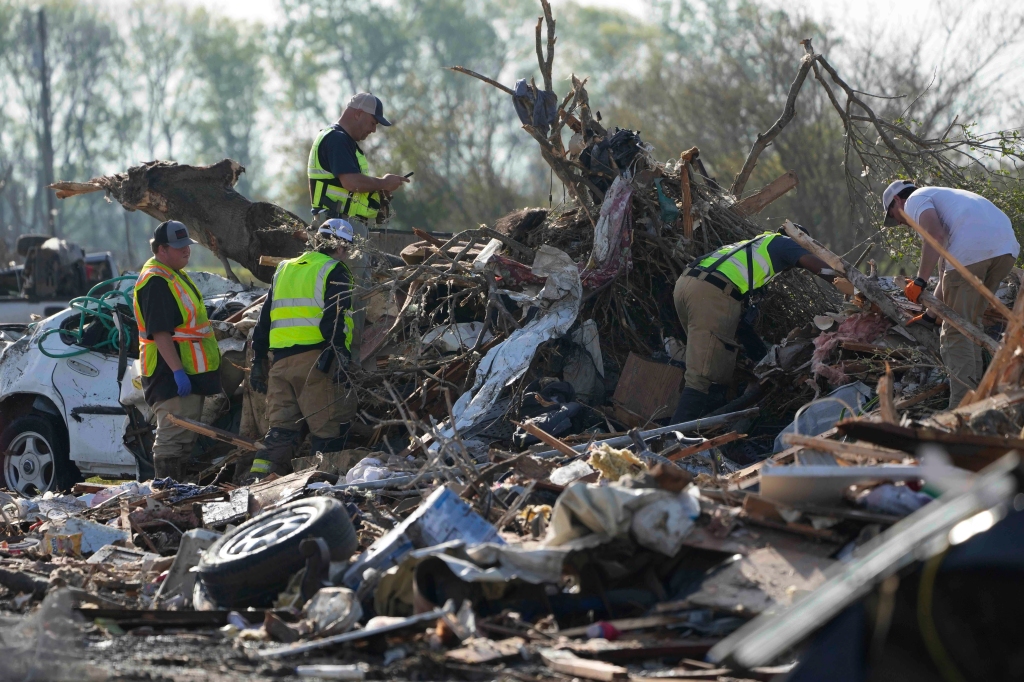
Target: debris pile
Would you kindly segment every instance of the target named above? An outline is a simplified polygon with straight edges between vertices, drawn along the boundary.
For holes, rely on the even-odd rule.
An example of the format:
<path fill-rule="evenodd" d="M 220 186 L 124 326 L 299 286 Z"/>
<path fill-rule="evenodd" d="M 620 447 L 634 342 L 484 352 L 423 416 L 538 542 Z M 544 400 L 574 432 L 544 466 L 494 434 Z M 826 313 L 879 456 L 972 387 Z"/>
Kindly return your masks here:
<path fill-rule="evenodd" d="M 1001 677 L 1017 644 L 1005 639 L 1016 601 L 972 609 L 988 578 L 1018 594 L 1020 559 L 997 553 L 1019 539 L 1021 513 L 1024 310 L 1018 270 L 997 293 L 1001 304 L 979 329 L 939 312 L 992 355 L 987 374 L 959 407 L 944 410 L 948 380 L 937 351 L 937 331 L 906 323 L 922 308 L 901 297 L 901 284 L 831 253 L 790 223 L 784 231 L 856 287 L 845 295 L 798 273 L 771 283 L 758 303 L 724 408 L 699 420 L 669 424 L 682 388 L 685 339 L 672 303 L 672 286 L 687 265 L 703 254 L 762 232 L 750 217 L 779 194 L 771 189 L 739 202 L 708 175 L 695 148 L 668 165 L 656 160 L 637 132 L 603 129 L 578 78 L 562 104 L 549 92 L 554 20 L 543 1 L 549 34 L 544 88 L 522 81 L 508 94 L 574 201 L 558 208 L 517 210 L 494 225 L 443 238 L 425 233 L 396 256 L 363 241 L 374 267 L 357 291 L 367 319 L 347 379 L 357 390 L 359 410 L 344 451 L 315 452 L 305 443 L 292 462 L 293 473 L 241 485 L 266 429 L 266 399 L 245 382 L 254 325 L 265 293 L 210 276 L 199 277 L 231 379 L 203 419 L 173 422 L 203 435 L 185 481 L 149 480 L 152 434 L 132 368 L 135 329 L 124 280 L 68 311 L 0 336 L 0 400 L 4 401 L 4 479 L 13 493 L 0 495 L 0 608 L 37 621 L 0 622 L 0 640 L 18 650 L 11 669 L 26 677 L 55 664 L 25 654 L 61 636 L 84 648 L 83 659 L 119 673 L 136 664 L 105 652 L 131 650 L 133 641 L 219 649 L 237 671 L 332 678 L 513 679 L 763 679 L 785 672 L 809 680 L 839 647 L 854 659 L 896 666 L 904 650 L 923 671 L 950 661 L 979 677 Z M 21 399 L 28 381 L 51 384 L 37 399 Z M 74 384 L 88 400 L 64 410 L 72 398 L 58 388 Z M 261 254 L 264 267 L 289 254 L 285 247 Z M 188 666 L 180 651 L 153 665 Z M 567 125 L 575 133 L 566 150 L 558 131 Z M 264 233 L 258 244 L 286 244 Z"/>

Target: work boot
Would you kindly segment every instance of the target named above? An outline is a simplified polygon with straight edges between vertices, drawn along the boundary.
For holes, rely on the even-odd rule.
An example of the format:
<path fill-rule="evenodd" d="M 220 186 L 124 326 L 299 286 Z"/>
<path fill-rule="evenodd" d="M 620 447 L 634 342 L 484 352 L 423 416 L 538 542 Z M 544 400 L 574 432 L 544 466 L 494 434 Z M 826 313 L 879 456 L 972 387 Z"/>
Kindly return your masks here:
<path fill-rule="evenodd" d="M 340 432 L 338 436 L 331 438 L 321 438 L 311 434 L 310 445 L 310 454 L 315 456 L 318 453 L 329 453 L 342 451 L 346 448 L 349 432 L 349 423 L 340 424 Z"/>
<path fill-rule="evenodd" d="M 185 459 L 178 457 L 166 457 L 156 456 L 154 459 L 154 479 L 170 478 L 176 482 L 184 482 L 185 478 Z"/>
<path fill-rule="evenodd" d="M 283 476 L 291 473 L 291 460 L 301 441 L 301 432 L 275 427 L 271 427 L 263 440 L 264 448 L 253 462 L 250 472 L 262 479 L 272 473 Z"/>
<path fill-rule="evenodd" d="M 695 420 L 707 412 L 707 405 L 709 401 L 709 395 L 701 392 L 693 388 L 685 387 L 680 397 L 675 411 L 668 425 L 673 425 Z"/>

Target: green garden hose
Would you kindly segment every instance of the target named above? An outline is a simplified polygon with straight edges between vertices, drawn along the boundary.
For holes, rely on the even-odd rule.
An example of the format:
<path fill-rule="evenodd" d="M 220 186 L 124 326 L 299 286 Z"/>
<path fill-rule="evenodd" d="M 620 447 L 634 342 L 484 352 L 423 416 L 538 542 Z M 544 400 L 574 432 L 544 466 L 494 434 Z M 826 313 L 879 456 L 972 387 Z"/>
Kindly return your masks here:
<path fill-rule="evenodd" d="M 45 356 L 56 359 L 73 357 L 92 351 L 101 351 L 109 348 L 115 351 L 119 350 L 122 336 L 114 321 L 117 305 L 122 303 L 132 307 L 132 300 L 130 292 L 115 288 L 97 297 L 95 293 L 98 289 L 123 281 L 137 279 L 137 275 L 123 275 L 100 283 L 91 288 L 87 295 L 74 298 L 69 302 L 69 307 L 80 313 L 78 329 L 74 330 L 58 328 L 46 330 L 37 341 L 38 348 Z M 102 341 L 89 347 L 80 347 L 65 353 L 53 353 L 43 347 L 44 340 L 57 332 L 65 338 L 70 337 L 80 344 L 85 326 L 94 319 L 99 321 L 105 333 Z"/>

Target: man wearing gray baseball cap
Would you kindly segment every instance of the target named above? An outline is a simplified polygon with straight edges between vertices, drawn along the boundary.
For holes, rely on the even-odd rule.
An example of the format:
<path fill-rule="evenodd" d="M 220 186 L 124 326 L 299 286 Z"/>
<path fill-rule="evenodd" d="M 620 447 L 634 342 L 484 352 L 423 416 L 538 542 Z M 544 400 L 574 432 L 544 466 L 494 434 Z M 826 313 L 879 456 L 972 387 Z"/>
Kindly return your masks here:
<path fill-rule="evenodd" d="M 337 122 L 330 127 L 320 131 L 310 150 L 307 171 L 312 209 L 319 219 L 315 221 L 315 226 L 327 218 L 341 218 L 369 223 L 374 221 L 380 208 L 380 192 L 394 192 L 410 179 L 389 173 L 379 177 L 370 174 L 368 162 L 358 143 L 363 141 L 377 130 L 378 125 L 390 127 L 392 123 L 383 115 L 383 105 L 380 99 L 367 91 L 352 96 Z"/>
<path fill-rule="evenodd" d="M 312 226 L 315 230 L 328 219 L 341 218 L 349 222 L 357 236 L 364 240 L 368 235 L 370 226 L 375 223 L 381 206 L 381 193 L 395 191 L 411 180 L 400 175 L 386 174 L 380 177 L 371 175 L 368 162 L 359 144 L 376 131 L 378 125 L 389 127 L 393 124 L 385 117 L 381 100 L 371 93 L 363 92 L 353 96 L 335 124 L 319 132 L 310 150 L 307 171 L 313 218 Z M 364 250 L 357 245 L 357 249 L 348 256 L 355 285 L 362 285 L 367 275 L 368 259 Z M 361 337 L 365 314 L 361 303 L 353 313 L 354 325 L 353 358 L 360 358 Z"/>
<path fill-rule="evenodd" d="M 197 434 L 172 423 L 170 415 L 196 420 L 201 418 L 205 397 L 221 393 L 219 346 L 208 319 L 204 300 L 198 287 L 185 270 L 190 258 L 191 245 L 198 243 L 190 237 L 187 225 L 171 219 L 156 226 L 151 243 L 153 256 L 142 267 L 134 288 L 134 307 L 139 339 L 139 365 L 144 396 L 151 409 L 156 428 L 152 451 L 156 478 L 170 477 L 182 482 Z"/>
<path fill-rule="evenodd" d="M 899 224 L 909 225 L 908 217 L 944 245 L 948 252 L 993 292 L 1012 269 L 1020 250 L 1010 219 L 988 199 L 969 191 L 943 187 L 918 187 L 909 180 L 896 180 L 883 191 L 884 224 L 888 226 Z M 957 407 L 968 391 L 976 388 L 984 371 L 981 348 L 946 322 L 943 321 L 940 335 L 940 356 L 950 375 L 950 409 Z M 979 326 L 988 301 L 947 262 L 934 295 L 964 318 Z M 938 251 L 926 243 L 922 243 L 921 261 L 915 279 L 907 284 L 905 292 L 908 299 L 916 303 L 940 259 Z M 912 320 L 936 320 L 934 316 L 926 314 Z"/>

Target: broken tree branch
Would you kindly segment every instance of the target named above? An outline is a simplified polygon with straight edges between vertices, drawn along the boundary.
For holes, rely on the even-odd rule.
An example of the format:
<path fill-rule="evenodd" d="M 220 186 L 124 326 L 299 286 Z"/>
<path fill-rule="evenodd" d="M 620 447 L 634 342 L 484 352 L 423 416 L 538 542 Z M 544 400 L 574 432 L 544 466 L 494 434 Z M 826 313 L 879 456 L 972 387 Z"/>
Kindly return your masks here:
<path fill-rule="evenodd" d="M 734 196 L 739 197 L 756 165 L 759 156 L 791 120 L 795 114 L 795 104 L 797 96 L 816 58 L 813 52 L 810 39 L 806 39 L 801 42 L 805 49 L 806 53 L 802 59 L 800 68 L 791 86 L 783 112 L 777 121 L 764 134 L 758 133 L 757 138 L 749 153 L 743 166 L 737 175 L 730 191 Z"/>
<path fill-rule="evenodd" d="M 448 70 L 464 74 L 476 78 L 497 88 L 505 92 L 511 96 L 514 96 L 514 91 L 510 88 L 490 78 L 462 66 L 450 66 L 445 68 Z"/>

